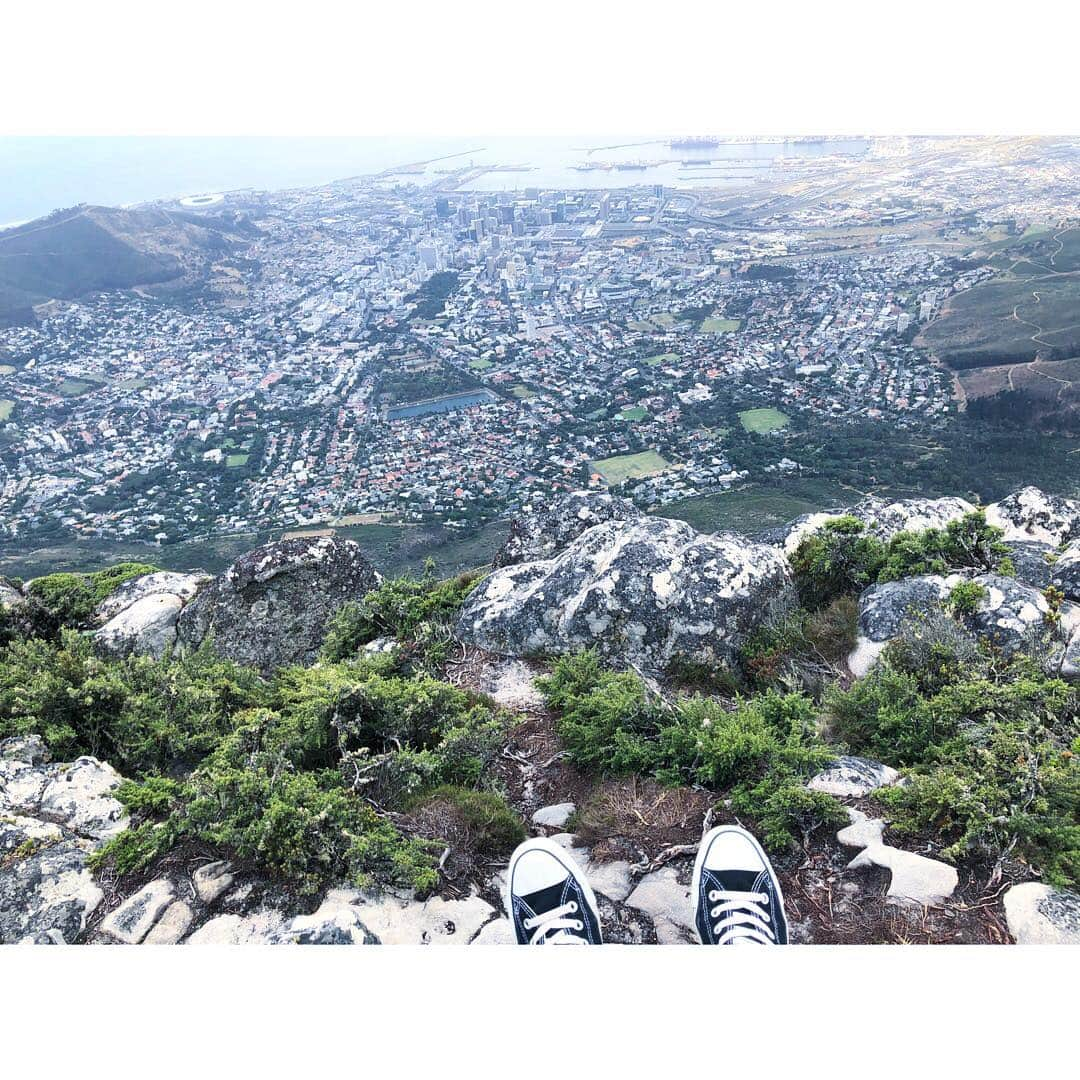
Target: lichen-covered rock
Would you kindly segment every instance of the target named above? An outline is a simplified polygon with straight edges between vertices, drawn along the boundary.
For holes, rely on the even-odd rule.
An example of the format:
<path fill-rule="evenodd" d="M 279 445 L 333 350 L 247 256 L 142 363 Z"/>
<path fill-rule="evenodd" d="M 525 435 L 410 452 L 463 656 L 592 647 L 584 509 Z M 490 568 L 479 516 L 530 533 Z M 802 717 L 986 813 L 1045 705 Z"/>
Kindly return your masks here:
<path fill-rule="evenodd" d="M 1003 529 L 1006 540 L 1035 540 L 1056 547 L 1080 537 L 1080 501 L 1045 493 L 1035 486 L 1028 486 L 987 507 L 986 518 L 989 523 Z"/>
<path fill-rule="evenodd" d="M 200 587 L 211 580 L 210 575 L 199 572 L 189 574 L 165 571 L 157 571 L 133 579 L 122 584 L 100 603 L 94 611 L 95 624 L 104 625 L 137 602 L 151 596 L 167 595 L 176 597 L 182 605 L 193 598 Z"/>
<path fill-rule="evenodd" d="M 896 784 L 901 775 L 895 769 L 882 763 L 859 757 L 841 756 L 834 764 L 818 773 L 807 782 L 807 789 L 833 795 L 840 798 L 860 798 L 879 788 Z"/>
<path fill-rule="evenodd" d="M 1080 945 L 1080 894 L 1054 889 L 1042 883 L 1029 882 L 1011 887 L 1004 895 L 1003 901 L 1008 929 L 1017 944 Z"/>
<path fill-rule="evenodd" d="M 976 510 L 974 505 L 961 498 L 946 497 L 936 499 L 916 498 L 897 501 L 886 505 L 868 515 L 871 531 L 883 539 L 888 539 L 901 532 L 919 532 L 932 528 L 940 529 Z"/>
<path fill-rule="evenodd" d="M 1056 560 L 1055 550 L 1051 545 L 1036 541 L 1009 541 L 1004 544 L 1009 549 L 1008 558 L 1012 563 L 1016 580 L 1024 584 L 1043 590 L 1052 583 Z"/>
<path fill-rule="evenodd" d="M 846 516 L 852 516 L 865 523 L 868 531 L 885 541 L 903 531 L 920 532 L 930 528 L 941 528 L 975 510 L 975 506 L 963 499 L 952 497 L 936 498 L 913 498 L 887 503 L 878 497 L 870 496 L 853 506 L 829 510 L 801 516 L 793 521 L 775 536 L 775 542 L 782 546 L 788 555 L 792 555 L 805 537 L 822 528 L 830 521 Z"/>
<path fill-rule="evenodd" d="M 94 634 L 95 644 L 101 652 L 112 656 L 147 655 L 159 660 L 175 645 L 177 637 L 177 625 L 183 606 L 180 596 L 166 593 L 144 595 L 118 613 Z"/>
<path fill-rule="evenodd" d="M 1073 601 L 1080 602 L 1080 539 L 1071 542 L 1058 554 L 1050 570 L 1051 579 L 1049 583 L 1062 592 L 1066 598 Z"/>
<path fill-rule="evenodd" d="M 127 827 L 127 818 L 122 805 L 113 795 L 122 778 L 112 767 L 88 755 L 68 764 L 33 764 L 11 759 L 0 759 L 0 812 L 7 810 L 53 822 L 78 835 L 96 841 L 104 841 Z"/>
<path fill-rule="evenodd" d="M 380 578 L 357 544 L 334 537 L 305 537 L 268 544 L 242 556 L 220 576 L 204 586 L 182 612 L 178 624 L 178 638 L 183 647 L 196 647 L 209 637 L 217 654 L 267 672 L 291 663 L 310 663 L 316 658 L 330 616 L 345 602 L 358 600 L 378 585 Z"/>
<path fill-rule="evenodd" d="M 21 592 L 4 580 L 0 579 L 0 608 L 13 607 L 25 603 L 25 598 Z"/>
<path fill-rule="evenodd" d="M 962 621 L 981 639 L 989 642 L 1008 657 L 1022 651 L 1037 656 L 1048 654 L 1053 648 L 1054 628 L 1048 619 L 1050 608 L 1045 596 L 1038 590 L 1014 579 L 992 574 L 980 574 L 970 580 L 985 589 L 985 595 L 980 599 L 974 612 L 964 616 Z"/>
<path fill-rule="evenodd" d="M 795 595 L 788 562 L 776 549 L 732 535 L 700 536 L 686 523 L 659 518 L 643 518 L 630 522 L 609 522 L 591 527 L 554 558 L 500 569 L 481 582 L 466 601 L 457 629 L 461 639 L 501 655 L 520 656 L 569 653 L 593 646 L 616 662 L 660 673 L 675 657 L 707 662 L 726 662 L 761 621 L 794 605 Z"/>
<path fill-rule="evenodd" d="M 166 879 L 159 879 L 149 883 L 137 892 L 126 898 L 121 905 L 109 914 L 101 923 L 101 933 L 124 944 L 138 944 L 144 939 L 163 913 L 175 900 L 175 891 L 171 882 Z"/>
<path fill-rule="evenodd" d="M 58 826 L 35 819 L 0 815 L 0 944 L 9 944 L 27 939 L 72 942 L 82 934 L 90 917 L 101 903 L 104 895 L 87 868 L 87 858 L 96 845 L 91 841 L 66 835 Z"/>
<path fill-rule="evenodd" d="M 889 642 L 898 635 L 905 622 L 921 613 L 939 607 L 949 592 L 954 580 L 936 575 L 920 575 L 872 586 L 861 594 L 859 602 L 858 636 L 856 646 L 847 661 L 849 669 L 857 677 L 863 677 Z"/>
<path fill-rule="evenodd" d="M 7 760 L 33 766 L 48 763 L 52 757 L 43 739 L 37 735 L 27 735 L 25 736 L 16 736 L 0 741 L 0 760 Z"/>
<path fill-rule="evenodd" d="M 586 530 L 602 522 L 637 520 L 645 515 L 631 501 L 601 492 L 578 491 L 565 495 L 542 506 L 525 508 L 512 521 L 508 538 L 502 549 L 494 557 L 492 565 L 496 568 L 549 558 L 566 547 Z"/>

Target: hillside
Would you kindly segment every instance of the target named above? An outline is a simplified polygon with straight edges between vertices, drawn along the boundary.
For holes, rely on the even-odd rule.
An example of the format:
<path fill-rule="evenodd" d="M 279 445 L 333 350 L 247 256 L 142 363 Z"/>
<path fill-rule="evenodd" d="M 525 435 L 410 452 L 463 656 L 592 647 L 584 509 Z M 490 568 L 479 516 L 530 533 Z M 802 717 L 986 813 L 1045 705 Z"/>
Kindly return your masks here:
<path fill-rule="evenodd" d="M 94 206 L 80 206 L 56 212 L 46 217 L 0 233 L 0 326 L 34 322 L 34 306 L 52 300 L 69 300 L 100 290 L 122 289 L 175 281 L 200 274 L 214 254 L 227 251 L 251 234 L 252 225 L 234 215 L 198 215 L 160 209 L 124 209 Z"/>
<path fill-rule="evenodd" d="M 792 940 L 802 943 L 1016 943 L 1080 939 L 1080 503 L 1027 487 L 981 509 L 958 497 L 863 502 L 798 519 L 753 541 L 733 533 L 707 534 L 599 492 L 576 492 L 518 517 L 492 567 L 450 579 L 380 578 L 356 542 L 315 536 L 264 544 L 216 575 L 167 573 L 139 563 L 0 585 L 0 943 L 502 943 L 511 939 L 498 870 L 526 833 L 549 836 L 584 868 L 597 892 L 607 942 L 677 944 L 694 940 L 688 881 L 697 843 L 714 823 L 750 827 L 770 854 L 782 885 Z"/>

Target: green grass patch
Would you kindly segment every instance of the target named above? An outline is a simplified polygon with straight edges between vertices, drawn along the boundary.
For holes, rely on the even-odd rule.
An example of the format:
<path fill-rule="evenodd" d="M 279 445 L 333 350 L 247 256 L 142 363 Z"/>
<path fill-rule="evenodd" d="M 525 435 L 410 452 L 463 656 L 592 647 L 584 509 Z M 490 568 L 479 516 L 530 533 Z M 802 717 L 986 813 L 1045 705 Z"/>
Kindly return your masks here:
<path fill-rule="evenodd" d="M 739 413 L 740 422 L 746 431 L 752 433 L 765 433 L 782 429 L 787 426 L 789 419 L 787 415 L 774 408 L 760 408 L 744 411 Z"/>
<path fill-rule="evenodd" d="M 511 392 L 515 398 L 524 401 L 534 400 L 538 394 L 523 384 L 519 384 L 511 387 Z"/>
<path fill-rule="evenodd" d="M 241 467 L 247 464 L 250 455 L 245 453 L 227 454 L 226 461 L 227 467 L 232 468 Z"/>
<path fill-rule="evenodd" d="M 68 397 L 75 397 L 83 395 L 95 387 L 95 383 L 84 379 L 65 379 L 57 386 L 57 391 L 61 396 Z"/>
<path fill-rule="evenodd" d="M 493 365 L 492 361 L 481 359 L 475 359 L 470 361 L 468 365 L 471 370 L 478 371 L 484 371 L 490 369 Z"/>
<path fill-rule="evenodd" d="M 612 486 L 620 484 L 628 480 L 641 478 L 665 471 L 672 467 L 662 456 L 652 450 L 635 454 L 618 456 L 589 462 L 591 469 L 601 475 L 607 484 Z"/>
<path fill-rule="evenodd" d="M 624 409 L 616 416 L 617 420 L 625 422 L 638 422 L 646 419 L 650 416 L 648 412 L 644 407 L 638 406 Z"/>
<path fill-rule="evenodd" d="M 644 360 L 645 366 L 654 367 L 681 362 L 681 356 L 673 352 L 666 353 L 655 355 Z"/>
<path fill-rule="evenodd" d="M 4 399 L 0 401 L 0 422 L 7 421 L 11 416 L 15 406 L 15 401 L 8 399 Z"/>
<path fill-rule="evenodd" d="M 710 333 L 717 334 L 737 332 L 740 328 L 741 324 L 741 320 L 714 317 L 710 317 L 703 320 L 700 325 L 699 329 L 701 333 Z"/>

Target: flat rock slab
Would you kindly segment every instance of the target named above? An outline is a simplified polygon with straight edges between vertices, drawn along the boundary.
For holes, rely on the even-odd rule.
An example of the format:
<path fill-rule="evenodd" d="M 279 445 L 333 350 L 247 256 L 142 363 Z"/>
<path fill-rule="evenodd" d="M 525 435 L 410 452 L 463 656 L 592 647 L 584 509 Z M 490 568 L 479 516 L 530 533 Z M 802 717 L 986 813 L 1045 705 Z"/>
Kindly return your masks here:
<path fill-rule="evenodd" d="M 837 840 L 846 846 L 864 848 L 848 865 L 849 869 L 876 866 L 888 869 L 892 874 L 887 896 L 894 901 L 916 903 L 928 906 L 938 904 L 953 894 L 958 882 L 957 870 L 945 863 L 893 847 L 883 842 L 882 837 L 886 823 L 879 819 L 872 819 L 854 808 L 847 808 L 851 824 L 837 833 Z"/>
<path fill-rule="evenodd" d="M 821 792 L 841 798 L 859 798 L 881 787 L 895 785 L 900 778 L 898 771 L 881 763 L 869 759 L 851 756 L 842 756 L 831 766 L 815 775 L 806 785 L 809 790 Z"/>
<path fill-rule="evenodd" d="M 1045 884 L 1031 882 L 1011 887 L 1004 895 L 1003 901 L 1008 929 L 1018 945 L 1065 944 L 1080 945 L 1080 894 L 1053 889 Z"/>
<path fill-rule="evenodd" d="M 426 901 L 404 900 L 390 895 L 363 893 L 354 901 L 360 919 L 381 944 L 439 945 L 465 944 L 497 913 L 494 908 L 478 896 L 449 901 L 434 897 Z"/>
<path fill-rule="evenodd" d="M 45 766 L 47 781 L 41 795 L 39 812 L 52 818 L 61 820 L 66 827 L 84 836 L 101 841 L 106 840 L 127 828 L 128 819 L 122 806 L 113 794 L 123 780 L 113 767 L 92 757 L 84 756 L 69 765 Z"/>
<path fill-rule="evenodd" d="M 143 944 L 176 944 L 188 931 L 193 921 L 194 915 L 189 905 L 180 899 L 170 904 L 143 940 Z"/>
<path fill-rule="evenodd" d="M 138 944 L 145 938 L 158 919 L 174 900 L 173 884 L 166 879 L 159 879 L 150 883 L 138 892 L 129 897 L 114 911 L 103 920 L 100 931 L 125 944 Z"/>
<path fill-rule="evenodd" d="M 680 884 L 675 868 L 668 866 L 644 876 L 626 900 L 627 906 L 644 912 L 653 920 L 658 944 L 683 944 L 695 942 L 697 938 L 693 922 L 693 908 L 690 885 Z"/>
<path fill-rule="evenodd" d="M 279 912 L 267 909 L 245 916 L 233 914 L 220 915 L 206 922 L 187 938 L 185 944 L 200 945 L 228 945 L 269 944 L 282 930 L 286 922 Z"/>
<path fill-rule="evenodd" d="M 543 807 L 537 810 L 532 814 L 531 819 L 534 824 L 550 828 L 562 828 L 577 809 L 573 802 L 566 802 Z"/>
<path fill-rule="evenodd" d="M 202 903 L 210 905 L 224 892 L 232 885 L 234 878 L 230 863 L 220 860 L 205 864 L 196 869 L 193 875 L 193 883 L 197 894 Z"/>
<path fill-rule="evenodd" d="M 600 862 L 592 860 L 589 848 L 574 846 L 575 836 L 568 833 L 552 835 L 550 839 L 564 848 L 577 864 L 595 892 L 617 902 L 624 902 L 634 887 L 630 864 L 625 861 Z"/>
<path fill-rule="evenodd" d="M 501 917 L 493 920 L 486 924 L 472 940 L 469 944 L 476 945 L 514 945 L 518 942 L 509 918 Z"/>

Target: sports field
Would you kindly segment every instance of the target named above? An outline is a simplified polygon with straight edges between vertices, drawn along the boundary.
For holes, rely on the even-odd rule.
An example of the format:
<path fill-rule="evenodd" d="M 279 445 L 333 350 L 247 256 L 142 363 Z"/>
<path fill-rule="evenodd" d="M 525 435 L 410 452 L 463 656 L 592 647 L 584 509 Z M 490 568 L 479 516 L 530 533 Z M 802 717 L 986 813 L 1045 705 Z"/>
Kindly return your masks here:
<path fill-rule="evenodd" d="M 649 357 L 643 361 L 646 366 L 655 367 L 666 364 L 677 363 L 681 361 L 679 353 L 669 352 Z"/>
<path fill-rule="evenodd" d="M 474 359 L 469 362 L 469 368 L 478 371 L 483 371 L 491 368 L 493 365 L 491 361 L 484 359 Z"/>
<path fill-rule="evenodd" d="M 593 471 L 600 474 L 606 483 L 613 486 L 631 479 L 637 479 L 665 471 L 671 467 L 670 463 L 654 451 L 646 451 L 640 453 L 613 457 L 589 462 Z"/>
<path fill-rule="evenodd" d="M 616 419 L 621 421 L 632 422 L 640 421 L 648 418 L 649 414 L 645 408 L 638 406 L 622 410 L 617 416 Z"/>
<path fill-rule="evenodd" d="M 731 319 L 711 317 L 703 320 L 699 329 L 701 333 L 711 333 L 715 334 L 736 332 L 740 329 L 741 321 L 737 319 Z"/>
<path fill-rule="evenodd" d="M 247 463 L 249 456 L 247 453 L 231 454 L 226 456 L 226 465 L 230 468 L 242 467 Z"/>
<path fill-rule="evenodd" d="M 0 401 L 0 421 L 5 421 L 9 419 L 16 403 L 12 400 L 5 399 Z"/>
<path fill-rule="evenodd" d="M 789 417 L 775 408 L 759 408 L 739 413 L 740 422 L 745 430 L 752 433 L 766 433 L 784 428 L 789 421 Z"/>
<path fill-rule="evenodd" d="M 537 394 L 524 384 L 519 384 L 511 387 L 511 392 L 513 396 L 520 400 L 525 401 L 531 400 L 537 397 Z"/>

